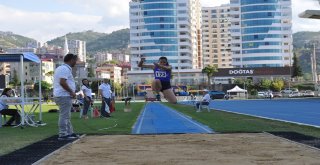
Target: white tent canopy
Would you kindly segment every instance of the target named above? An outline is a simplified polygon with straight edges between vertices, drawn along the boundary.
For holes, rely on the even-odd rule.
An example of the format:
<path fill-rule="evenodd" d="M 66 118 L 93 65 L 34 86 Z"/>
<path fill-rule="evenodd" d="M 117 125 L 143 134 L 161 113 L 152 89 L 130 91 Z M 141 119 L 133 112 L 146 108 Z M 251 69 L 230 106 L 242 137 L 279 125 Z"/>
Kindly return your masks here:
<path fill-rule="evenodd" d="M 236 86 L 232 89 L 226 91 L 229 93 L 233 92 L 238 93 L 245 93 L 248 91 L 244 89 L 239 88 L 241 87 Z"/>
<path fill-rule="evenodd" d="M 42 69 L 42 64 L 41 60 L 38 56 L 33 53 L 18 53 L 14 54 L 6 53 L 0 53 L 0 62 L 19 62 L 20 64 L 20 89 L 21 90 L 20 95 L 21 95 L 19 99 L 21 100 L 21 119 L 22 117 L 21 123 L 23 127 L 25 124 L 25 114 L 24 107 L 26 99 L 25 98 L 24 84 L 25 80 L 24 72 L 24 62 L 32 62 L 41 64 L 39 66 L 39 97 L 37 98 L 39 101 L 39 107 L 40 111 L 39 116 L 39 120 L 41 123 L 42 119 L 42 106 L 41 93 Z"/>
<path fill-rule="evenodd" d="M 230 93 L 237 93 L 239 98 L 240 97 L 241 97 L 242 94 L 240 93 L 243 93 L 246 99 L 247 97 L 248 99 L 247 94 L 247 90 L 241 88 L 237 86 L 235 86 L 235 87 L 229 90 L 227 90 L 228 95 L 230 95 Z"/>

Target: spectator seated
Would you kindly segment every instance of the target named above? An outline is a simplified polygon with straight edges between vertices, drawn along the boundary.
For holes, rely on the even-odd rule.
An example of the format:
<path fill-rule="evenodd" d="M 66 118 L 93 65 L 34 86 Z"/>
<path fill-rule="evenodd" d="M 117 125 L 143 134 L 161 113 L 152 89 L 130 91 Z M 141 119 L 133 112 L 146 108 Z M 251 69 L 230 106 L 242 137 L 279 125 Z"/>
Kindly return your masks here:
<path fill-rule="evenodd" d="M 205 101 L 201 101 L 197 103 L 196 104 L 197 112 L 201 112 L 201 109 L 206 108 L 207 108 L 208 112 L 210 112 L 210 107 L 209 107 L 211 100 L 209 102 Z"/>
<path fill-rule="evenodd" d="M 210 108 L 209 105 L 211 100 L 210 93 L 209 95 L 208 90 L 204 90 L 206 93 L 202 99 L 202 100 L 196 103 L 196 105 L 197 111 L 195 112 L 201 112 L 202 107 L 203 108 L 207 108 L 208 112 L 210 112 Z"/>

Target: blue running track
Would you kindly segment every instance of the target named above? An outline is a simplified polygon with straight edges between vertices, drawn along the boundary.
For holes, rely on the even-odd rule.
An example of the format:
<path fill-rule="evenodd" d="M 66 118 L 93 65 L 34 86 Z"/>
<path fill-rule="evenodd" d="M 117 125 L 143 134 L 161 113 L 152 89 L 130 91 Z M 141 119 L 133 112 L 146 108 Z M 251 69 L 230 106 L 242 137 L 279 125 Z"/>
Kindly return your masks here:
<path fill-rule="evenodd" d="M 155 103 L 151 102 L 152 103 L 147 103 L 144 109 L 138 119 L 132 131 L 132 134 L 163 134 L 186 133 L 213 133 L 213 130 L 208 127 L 193 120 L 189 117 L 182 114 L 170 108 L 159 103 Z"/>
<path fill-rule="evenodd" d="M 316 127 L 320 127 L 320 99 L 314 98 L 316 99 L 285 99 L 263 100 L 235 100 L 221 101 L 215 100 L 210 104 L 210 108 L 225 111 L 253 116 L 277 120 L 294 123 L 312 126 Z"/>

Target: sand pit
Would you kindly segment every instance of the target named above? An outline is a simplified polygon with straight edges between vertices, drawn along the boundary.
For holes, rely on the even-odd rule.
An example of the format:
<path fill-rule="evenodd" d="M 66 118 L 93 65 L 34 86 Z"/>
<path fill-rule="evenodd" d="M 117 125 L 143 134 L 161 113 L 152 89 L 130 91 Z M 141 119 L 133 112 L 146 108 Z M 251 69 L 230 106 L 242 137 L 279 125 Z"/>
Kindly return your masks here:
<path fill-rule="evenodd" d="M 87 136 L 81 139 L 77 142 L 63 149 L 46 160 L 40 163 L 52 165 L 61 164 L 88 164 L 92 165 L 97 164 L 114 164 L 151 165 L 180 165 L 178 164 L 201 165 L 213 164 L 220 165 L 271 165 L 275 164 L 284 165 L 300 165 L 304 164 L 311 165 L 320 165 L 320 151 L 281 139 L 268 134 L 259 133 L 257 134 L 191 134 L 169 135 L 117 135 L 95 136 Z"/>

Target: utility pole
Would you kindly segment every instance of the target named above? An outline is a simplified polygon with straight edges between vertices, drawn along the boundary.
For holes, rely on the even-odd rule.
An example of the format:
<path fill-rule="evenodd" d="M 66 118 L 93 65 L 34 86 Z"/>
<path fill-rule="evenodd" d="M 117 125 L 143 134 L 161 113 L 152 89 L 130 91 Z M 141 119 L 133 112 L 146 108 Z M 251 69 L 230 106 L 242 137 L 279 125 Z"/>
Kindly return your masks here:
<path fill-rule="evenodd" d="M 289 61 L 290 59 L 289 64 L 290 62 L 289 67 L 290 71 L 289 84 L 289 91 L 291 87 L 292 73 L 292 57 L 291 53 L 292 55 L 291 50 L 291 46 L 289 43 Z"/>
<path fill-rule="evenodd" d="M 318 92 L 317 90 L 318 82 L 317 68 L 316 53 L 316 43 L 313 43 L 313 54 L 311 54 L 311 64 L 312 74 L 314 85 L 315 90 Z"/>

